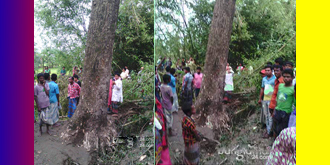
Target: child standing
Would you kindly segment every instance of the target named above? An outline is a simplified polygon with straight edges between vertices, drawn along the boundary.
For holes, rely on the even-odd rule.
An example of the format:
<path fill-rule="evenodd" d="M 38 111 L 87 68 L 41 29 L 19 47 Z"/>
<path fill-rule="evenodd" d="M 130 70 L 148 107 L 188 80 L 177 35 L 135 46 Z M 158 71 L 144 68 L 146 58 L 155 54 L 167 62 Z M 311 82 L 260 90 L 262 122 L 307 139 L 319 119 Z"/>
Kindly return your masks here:
<path fill-rule="evenodd" d="M 291 69 L 287 69 L 283 71 L 284 84 L 280 84 L 279 87 L 277 97 L 277 105 L 275 109 L 274 120 L 275 125 L 276 123 L 275 131 L 276 135 L 279 135 L 282 130 L 288 127 L 289 118 L 292 111 L 292 106 L 294 102 L 294 86 L 292 86 L 293 72 Z"/>
<path fill-rule="evenodd" d="M 200 151 L 200 147 L 199 142 L 201 141 L 201 137 L 200 133 L 196 130 L 196 126 L 194 120 L 190 117 L 197 112 L 194 107 L 194 106 L 187 102 L 183 104 L 182 109 L 185 115 L 182 121 L 182 133 L 185 145 L 184 155 L 184 159 L 183 161 L 185 165 L 196 165 L 199 163 Z"/>
<path fill-rule="evenodd" d="M 171 80 L 171 79 L 170 75 L 166 74 L 163 77 L 163 83 L 160 88 L 161 93 L 162 97 L 162 107 L 163 107 L 166 118 L 167 125 L 169 132 L 169 136 L 174 136 L 177 134 L 174 134 L 172 130 L 173 118 L 172 112 L 173 100 L 173 96 L 172 89 L 168 84 Z"/>

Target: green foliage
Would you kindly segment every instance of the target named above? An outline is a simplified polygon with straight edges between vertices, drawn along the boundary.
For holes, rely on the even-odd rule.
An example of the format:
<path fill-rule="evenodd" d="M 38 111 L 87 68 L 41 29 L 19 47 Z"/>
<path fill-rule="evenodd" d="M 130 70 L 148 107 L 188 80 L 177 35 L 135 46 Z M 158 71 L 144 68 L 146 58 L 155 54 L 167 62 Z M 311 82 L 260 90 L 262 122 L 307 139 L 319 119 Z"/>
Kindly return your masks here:
<path fill-rule="evenodd" d="M 40 0 L 36 3 L 35 14 L 36 22 L 43 27 L 43 32 L 46 36 L 53 44 L 51 48 L 45 48 L 52 50 L 52 54 L 56 61 L 56 63 L 67 68 L 73 68 L 73 64 L 74 65 L 82 66 L 84 55 L 85 45 L 87 37 L 87 23 L 91 10 L 90 4 L 92 0 L 77 0 L 73 1 L 67 0 L 60 0 L 44 1 Z"/>
<path fill-rule="evenodd" d="M 257 86 L 259 91 L 261 80 L 260 71 L 269 61 L 273 63 L 277 57 L 282 57 L 286 61 L 291 61 L 295 63 L 295 36 L 296 32 L 295 27 L 296 22 L 295 15 L 296 8 L 294 0 L 238 0 L 236 3 L 236 9 L 234 17 L 228 61 L 233 68 L 236 68 L 240 62 L 247 67 L 253 66 L 253 73 L 244 72 L 240 75 L 235 75 L 234 80 L 235 91 L 240 91 Z M 197 65 L 203 65 L 205 59 L 210 26 L 213 15 L 214 0 L 201 0 L 181 1 L 177 0 L 171 1 L 164 1 L 156 0 L 156 6 L 157 10 L 155 19 L 156 28 L 155 51 L 157 52 L 155 56 L 157 60 L 160 55 L 176 59 L 183 58 L 194 57 Z M 184 5 L 191 14 L 191 18 L 187 22 L 187 26 L 184 26 L 184 18 L 182 15 Z"/>
<path fill-rule="evenodd" d="M 139 63 L 144 69 L 142 73 L 138 75 L 139 74 L 134 71 L 130 72 L 131 80 L 123 80 L 123 91 L 124 101 L 127 100 L 132 100 L 143 99 L 152 100 L 154 95 L 154 64 L 150 62 L 148 63 L 141 61 Z M 144 91 L 142 96 L 142 90 Z"/>
<path fill-rule="evenodd" d="M 121 70 L 124 66 L 128 66 L 129 70 L 133 70 L 138 71 L 142 65 L 139 61 L 147 62 L 153 60 L 154 48 L 153 50 L 154 24 L 154 10 L 153 1 L 147 0 L 129 0 L 120 5 L 118 18 L 116 34 L 113 61 L 117 64 L 112 66 L 114 70 Z"/>
<path fill-rule="evenodd" d="M 61 108 L 63 109 L 59 110 L 59 114 L 62 116 L 67 116 L 69 102 L 67 98 L 68 94 L 68 88 L 69 80 L 68 82 L 69 76 L 67 75 L 63 76 L 58 76 L 58 80 L 56 81 L 59 87 L 60 94 L 60 98 L 59 98 L 61 106 L 63 107 Z M 81 94 L 83 94 L 82 92 Z"/>
<path fill-rule="evenodd" d="M 73 1 L 65 0 L 60 0 L 46 1 L 39 0 L 36 4 L 35 14 L 36 22 L 43 28 L 43 32 L 50 41 L 52 41 L 52 46 L 44 49 L 51 53 L 52 63 L 56 63 L 58 68 L 66 67 L 67 71 L 72 69 L 74 66 L 83 67 L 83 61 L 85 53 L 85 48 L 87 37 L 88 21 L 91 11 L 91 0 L 77 0 Z M 128 0 L 120 5 L 114 49 L 113 60 L 113 70 L 117 71 L 126 66 L 131 70 L 137 70 L 140 68 L 139 63 L 140 60 L 147 62 L 153 60 L 153 46 L 154 26 L 153 28 L 154 18 L 153 1 L 147 0 L 137 1 L 139 0 Z M 42 53 L 46 55 L 48 53 Z"/>
<path fill-rule="evenodd" d="M 295 40 L 288 41 L 291 37 L 295 35 L 295 0 L 240 0 L 236 2 L 236 9 L 233 24 L 233 29 L 231 39 L 228 61 L 234 69 L 240 62 L 247 66 L 251 65 L 256 69 L 255 65 L 264 65 L 268 60 L 273 61 L 277 57 L 281 56 L 288 60 L 295 61 Z M 156 13 L 156 39 L 155 43 L 156 57 L 163 55 L 177 59 L 182 58 L 194 57 L 197 64 L 203 65 L 207 49 L 207 45 L 215 1 L 206 0 L 178 1 L 162 1 L 158 0 L 156 3 L 157 12 Z M 187 22 L 187 26 L 183 26 L 184 18 L 179 16 L 182 15 L 184 6 L 192 13 L 190 18 Z M 255 59 L 261 59 L 253 65 L 250 61 L 255 61 Z M 286 43 L 287 44 L 283 50 L 277 51 Z M 272 54 L 273 58 L 269 59 Z"/>

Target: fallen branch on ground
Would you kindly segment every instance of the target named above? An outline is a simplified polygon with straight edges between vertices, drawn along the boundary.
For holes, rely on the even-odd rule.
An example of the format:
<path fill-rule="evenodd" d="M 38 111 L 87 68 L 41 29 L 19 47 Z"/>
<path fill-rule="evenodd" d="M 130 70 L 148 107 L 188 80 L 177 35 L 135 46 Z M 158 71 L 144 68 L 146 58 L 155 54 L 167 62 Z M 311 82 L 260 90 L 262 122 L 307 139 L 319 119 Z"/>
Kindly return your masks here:
<path fill-rule="evenodd" d="M 141 120 L 141 118 L 139 118 L 139 119 L 125 124 L 124 123 L 123 127 L 137 122 Z"/>

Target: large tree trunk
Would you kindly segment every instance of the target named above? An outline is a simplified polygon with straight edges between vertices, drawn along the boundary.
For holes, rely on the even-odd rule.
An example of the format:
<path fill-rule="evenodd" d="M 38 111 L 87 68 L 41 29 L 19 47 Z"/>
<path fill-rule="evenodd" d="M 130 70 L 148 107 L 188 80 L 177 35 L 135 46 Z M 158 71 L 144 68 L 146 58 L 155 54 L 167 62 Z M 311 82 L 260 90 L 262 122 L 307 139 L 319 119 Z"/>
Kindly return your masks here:
<path fill-rule="evenodd" d="M 224 87 L 225 75 L 227 59 L 228 59 L 229 45 L 231 37 L 232 27 L 235 8 L 235 0 L 217 0 L 215 5 L 209 37 L 207 50 L 205 63 L 203 72 L 204 74 L 201 92 L 195 104 L 196 106 L 196 110 L 200 111 L 201 115 L 199 119 L 198 124 L 203 125 L 207 123 L 212 126 L 213 129 L 218 129 L 221 133 L 229 128 L 228 123 L 229 119 L 228 115 L 222 108 L 222 103 L 224 91 Z"/>
<path fill-rule="evenodd" d="M 80 103 L 70 122 L 65 127 L 66 130 L 62 137 L 78 145 L 83 145 L 88 151 L 95 150 L 104 151 L 112 139 L 117 134 L 114 125 L 114 119 L 109 115 L 107 115 L 107 104 L 110 78 L 111 74 L 111 67 L 115 34 L 117 20 L 120 0 L 93 0 L 87 41 L 86 46 L 84 65 L 84 76 L 82 80 L 83 82 L 81 90 L 82 95 L 80 99 Z"/>

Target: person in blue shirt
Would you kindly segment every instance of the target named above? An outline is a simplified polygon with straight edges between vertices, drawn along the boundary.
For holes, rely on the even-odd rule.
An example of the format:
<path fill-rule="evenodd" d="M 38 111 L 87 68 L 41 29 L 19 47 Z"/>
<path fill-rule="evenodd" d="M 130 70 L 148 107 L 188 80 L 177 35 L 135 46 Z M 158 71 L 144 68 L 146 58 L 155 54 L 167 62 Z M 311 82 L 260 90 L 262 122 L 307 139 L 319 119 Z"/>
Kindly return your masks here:
<path fill-rule="evenodd" d="M 179 108 L 178 102 L 178 98 L 176 90 L 176 79 L 174 75 L 175 75 L 176 70 L 173 68 L 171 68 L 170 71 L 171 81 L 169 85 L 171 86 L 173 95 L 173 105 L 172 109 L 173 107 L 172 111 L 174 112 L 178 112 L 178 106 Z"/>
<path fill-rule="evenodd" d="M 268 65 L 264 68 L 265 70 L 265 77 L 263 77 L 262 82 L 259 99 L 258 103 L 262 105 L 261 118 L 262 125 L 264 121 L 265 122 L 267 130 L 264 134 L 263 138 L 268 138 L 271 136 L 272 122 L 273 124 L 271 113 L 272 115 L 272 113 L 269 108 L 271 98 L 274 91 L 275 83 L 276 76 L 272 74 L 273 68 L 273 66 L 272 65 Z M 262 98 L 263 96 L 263 100 Z"/>
<path fill-rule="evenodd" d="M 50 113 L 49 117 L 52 118 L 53 124 L 54 122 L 54 126 L 58 126 L 60 125 L 56 122 L 59 120 L 59 114 L 58 107 L 60 106 L 59 97 L 59 88 L 57 82 L 56 84 L 57 76 L 56 74 L 52 74 L 51 76 L 51 80 L 53 80 L 48 83 L 50 89 L 49 91 L 50 109 Z"/>
<path fill-rule="evenodd" d="M 176 111 L 177 113 L 178 109 L 177 108 L 179 107 L 174 108 L 175 101 L 177 101 L 177 95 L 175 99 L 176 91 L 176 78 L 174 76 L 175 70 L 174 68 L 174 72 L 169 65 L 168 67 L 167 65 L 166 70 L 166 74 L 170 76 L 170 82 L 167 84 L 171 87 L 173 95 L 173 107 L 172 111 Z"/>

